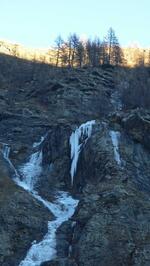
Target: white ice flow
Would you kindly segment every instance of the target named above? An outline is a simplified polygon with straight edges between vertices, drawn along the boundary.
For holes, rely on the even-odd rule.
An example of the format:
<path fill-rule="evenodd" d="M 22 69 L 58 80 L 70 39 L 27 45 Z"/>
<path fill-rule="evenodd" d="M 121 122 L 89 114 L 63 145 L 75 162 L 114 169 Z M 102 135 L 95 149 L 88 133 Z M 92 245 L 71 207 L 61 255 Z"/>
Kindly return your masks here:
<path fill-rule="evenodd" d="M 29 160 L 26 164 L 22 165 L 19 169 L 19 171 L 23 179 L 22 186 L 24 185 L 24 188 L 30 191 L 33 191 L 34 187 L 37 182 L 40 175 L 42 171 L 42 150 L 36 152 L 31 155 Z M 21 183 L 20 184 L 21 186 Z"/>
<path fill-rule="evenodd" d="M 116 161 L 119 166 L 121 166 L 121 159 L 119 151 L 119 143 L 120 133 L 119 131 L 115 131 L 111 130 L 109 133 L 111 138 L 114 150 L 114 156 Z"/>
<path fill-rule="evenodd" d="M 74 176 L 76 172 L 79 155 L 82 147 L 87 141 L 90 137 L 92 132 L 92 127 L 95 123 L 95 120 L 91 120 L 83 124 L 78 128 L 77 127 L 74 133 L 73 131 L 70 137 L 71 153 L 71 160 L 72 160 L 70 173 L 71 175 L 71 184 L 73 187 L 74 177 Z"/>
<path fill-rule="evenodd" d="M 48 221 L 48 231 L 41 242 L 37 243 L 34 241 L 26 256 L 24 260 L 20 262 L 19 266 L 40 266 L 42 262 L 50 261 L 55 258 L 57 254 L 56 247 L 56 231 L 61 224 L 69 219 L 74 213 L 75 209 L 78 204 L 78 199 L 73 199 L 69 193 L 62 191 L 57 193 L 55 202 L 51 203 L 41 197 L 34 189 L 34 187 L 39 177 L 42 170 L 42 150 L 37 152 L 32 155 L 27 163 L 20 167 L 19 174 L 9 158 L 10 148 L 8 144 L 3 144 L 1 151 L 4 157 L 9 164 L 14 173 L 14 181 L 20 186 L 32 194 L 32 196 L 42 203 L 42 204 L 52 212 L 56 218 L 52 221 Z M 37 145 L 33 147 L 40 146 Z M 22 181 L 20 178 L 21 175 Z"/>
<path fill-rule="evenodd" d="M 1 151 L 5 160 L 7 161 L 10 166 L 10 167 L 14 173 L 14 174 L 16 178 L 16 180 L 19 176 L 19 175 L 16 169 L 9 158 L 10 150 L 10 149 L 9 145 L 5 143 L 0 143 L 2 144 Z"/>
<path fill-rule="evenodd" d="M 40 141 L 36 142 L 33 143 L 33 148 L 38 147 L 40 146 L 47 136 L 48 134 L 47 132 L 45 135 L 41 137 Z"/>
<path fill-rule="evenodd" d="M 42 262 L 48 261 L 54 259 L 56 256 L 56 231 L 61 224 L 69 219 L 73 214 L 78 203 L 78 200 L 73 199 L 68 193 L 64 192 L 60 192 L 58 195 L 57 200 L 53 203 L 51 203 L 44 201 L 45 206 L 48 207 L 51 212 L 55 215 L 56 219 L 56 220 L 48 222 L 48 231 L 41 242 L 37 243 L 33 243 L 33 244 L 27 254 L 26 258 L 21 262 L 19 266 L 40 266 Z M 41 202 L 41 197 L 37 195 L 37 197 Z"/>

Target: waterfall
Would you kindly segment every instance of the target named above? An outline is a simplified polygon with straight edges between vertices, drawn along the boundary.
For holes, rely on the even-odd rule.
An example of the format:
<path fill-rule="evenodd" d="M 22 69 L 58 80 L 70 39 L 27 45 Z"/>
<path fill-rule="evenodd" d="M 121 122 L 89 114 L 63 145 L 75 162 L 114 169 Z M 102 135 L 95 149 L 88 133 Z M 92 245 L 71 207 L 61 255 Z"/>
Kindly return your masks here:
<path fill-rule="evenodd" d="M 29 162 L 28 162 L 20 167 L 19 170 L 20 173 L 23 179 L 23 182 L 27 190 L 28 189 L 29 191 L 33 191 L 34 187 L 35 186 L 42 171 L 42 150 L 34 153 L 30 156 Z"/>
<path fill-rule="evenodd" d="M 42 150 L 36 152 L 31 155 L 28 162 L 19 167 L 19 170 L 16 169 L 13 164 L 9 158 L 10 152 L 10 147 L 9 145 L 5 143 L 1 143 L 2 145 L 1 151 L 5 160 L 7 161 L 10 167 L 10 168 L 13 172 L 13 179 L 16 184 L 24 189 L 29 191 L 33 193 L 34 187 L 38 180 L 38 178 L 40 175 L 42 171 Z"/>
<path fill-rule="evenodd" d="M 54 221 L 48 221 L 48 231 L 42 240 L 38 243 L 34 242 L 28 252 L 25 258 L 18 266 L 40 266 L 42 262 L 48 261 L 53 259 L 57 256 L 56 247 L 56 232 L 58 228 L 61 224 L 69 219 L 73 214 L 78 203 L 78 200 L 73 199 L 67 192 L 62 191 L 57 193 L 57 198 L 54 203 L 49 202 L 41 197 L 34 189 L 34 187 L 40 174 L 42 170 L 41 166 L 42 158 L 42 151 L 33 154 L 30 158 L 29 162 L 25 164 L 20 169 L 20 173 L 22 170 L 22 175 L 24 176 L 27 187 L 31 191 L 33 196 L 39 201 L 47 208 L 51 211 L 56 218 Z"/>
<path fill-rule="evenodd" d="M 9 145 L 5 143 L 1 143 L 2 145 L 1 151 L 5 160 L 7 161 L 9 165 L 11 170 L 12 170 L 15 177 L 17 180 L 19 177 L 19 175 L 16 169 L 9 158 L 10 150 L 10 149 Z"/>
<path fill-rule="evenodd" d="M 109 133 L 111 138 L 114 150 L 114 156 L 116 161 L 119 166 L 121 166 L 121 159 L 119 151 L 119 143 L 120 133 L 119 131 L 115 131 L 111 130 Z"/>
<path fill-rule="evenodd" d="M 53 203 L 48 203 L 50 202 L 44 200 L 44 203 L 55 216 L 57 218 L 53 221 L 48 222 L 48 231 L 41 242 L 38 243 L 34 242 L 31 247 L 27 254 L 25 259 L 18 265 L 21 266 L 40 266 L 42 262 L 49 261 L 55 258 L 57 254 L 56 249 L 56 232 L 58 228 L 61 224 L 69 219 L 73 214 L 78 203 L 78 200 L 73 199 L 67 192 L 59 192 L 56 201 Z M 37 195 L 38 200 L 40 197 L 40 201 L 43 200 L 40 196 Z"/>
<path fill-rule="evenodd" d="M 48 134 L 47 132 L 45 135 L 41 137 L 40 141 L 36 142 L 33 143 L 33 148 L 39 147 L 43 142 L 46 138 Z"/>
<path fill-rule="evenodd" d="M 72 133 L 70 137 L 71 153 L 71 160 L 72 160 L 70 173 L 71 175 L 71 184 L 73 187 L 74 177 L 74 176 L 76 172 L 79 155 L 81 151 L 83 144 L 86 144 L 87 141 L 90 137 L 92 133 L 92 127 L 95 123 L 95 120 L 91 120 L 93 121 L 89 121 L 83 124 L 73 132 Z"/>
<path fill-rule="evenodd" d="M 62 223 L 66 221 L 73 215 L 76 208 L 78 204 L 78 200 L 73 198 L 69 193 L 63 191 L 59 191 L 56 195 L 56 199 L 54 202 L 50 202 L 42 198 L 35 189 L 35 186 L 42 171 L 42 150 L 36 152 L 31 155 L 28 162 L 19 167 L 19 175 L 9 158 L 10 148 L 8 144 L 3 144 L 2 153 L 5 159 L 9 164 L 14 173 L 13 179 L 17 185 L 28 191 L 32 196 L 40 202 L 48 209 L 52 212 L 56 219 L 52 221 L 48 221 L 48 231 L 42 240 L 38 243 L 35 241 L 33 241 L 32 245 L 23 261 L 20 262 L 19 266 L 40 266 L 44 262 L 49 261 L 53 259 L 57 256 L 56 245 L 56 232 L 58 228 Z M 39 147 L 45 138 L 41 138 L 41 141 L 33 144 L 33 147 Z M 20 178 L 21 175 L 22 181 Z"/>

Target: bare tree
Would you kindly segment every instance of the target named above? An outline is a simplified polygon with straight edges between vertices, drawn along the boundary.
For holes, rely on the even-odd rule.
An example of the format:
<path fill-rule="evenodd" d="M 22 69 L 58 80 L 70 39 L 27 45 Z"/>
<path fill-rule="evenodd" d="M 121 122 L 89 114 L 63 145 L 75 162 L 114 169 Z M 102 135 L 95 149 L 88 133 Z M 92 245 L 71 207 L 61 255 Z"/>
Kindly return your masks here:
<path fill-rule="evenodd" d="M 88 65 L 90 65 L 91 67 L 92 63 L 92 42 L 89 38 L 86 43 L 86 57 L 87 61 L 86 59 Z"/>
<path fill-rule="evenodd" d="M 18 44 L 14 44 L 12 48 L 12 52 L 13 56 L 18 57 L 19 55 L 19 45 Z"/>
<path fill-rule="evenodd" d="M 102 48 L 101 43 L 99 39 L 100 38 L 95 38 L 94 42 L 89 39 L 86 44 L 86 48 L 87 60 L 87 64 L 91 66 L 99 66 L 101 64 L 101 60 Z"/>
<path fill-rule="evenodd" d="M 105 36 L 105 41 L 107 49 L 108 60 L 108 64 L 117 65 L 121 64 L 122 62 L 122 55 L 123 55 L 117 38 L 115 34 L 115 32 L 111 27 L 108 31 L 106 38 Z"/>
<path fill-rule="evenodd" d="M 85 48 L 83 43 L 81 42 L 83 41 L 79 41 L 76 48 L 76 58 L 77 66 L 78 64 L 81 68 L 83 64 L 85 59 Z"/>
<path fill-rule="evenodd" d="M 148 57 L 148 65 L 150 68 L 150 50 L 149 48 Z"/>
<path fill-rule="evenodd" d="M 78 47 L 80 42 L 79 38 L 76 33 L 72 33 L 74 34 L 70 34 L 68 38 L 68 62 L 69 66 L 73 67 L 76 60 L 77 50 Z"/>
<path fill-rule="evenodd" d="M 123 54 L 121 49 L 117 38 L 113 29 L 111 28 L 110 28 L 107 35 L 104 39 L 102 43 L 99 38 L 95 38 L 94 40 L 88 39 L 84 44 L 80 39 L 79 37 L 76 33 L 70 34 L 66 42 L 64 42 L 60 35 L 59 35 L 55 41 L 56 45 L 56 66 L 58 66 L 60 62 L 63 66 L 67 65 L 70 67 L 79 66 L 80 68 L 84 64 L 95 67 L 100 65 L 107 64 L 118 65 L 122 63 L 123 61 Z"/>
<path fill-rule="evenodd" d="M 96 37 L 92 44 L 93 52 L 93 66 L 99 66 L 101 62 L 100 63 L 101 53 L 101 48 L 102 50 L 100 39 Z"/>
<path fill-rule="evenodd" d="M 64 43 L 61 50 L 61 66 L 67 66 L 68 64 L 69 59 L 68 58 L 68 43 Z"/>
<path fill-rule="evenodd" d="M 101 52 L 100 61 L 101 65 L 108 64 L 109 59 L 108 58 L 107 47 L 107 43 L 105 42 L 105 38 L 101 44 Z"/>
<path fill-rule="evenodd" d="M 55 41 L 56 45 L 57 54 L 56 55 L 56 68 L 58 66 L 61 53 L 62 47 L 64 42 L 61 36 L 62 35 L 58 35 L 58 36 Z"/>
<path fill-rule="evenodd" d="M 139 66 L 137 67 L 126 69 L 125 76 L 126 81 L 128 84 L 129 85 L 122 89 L 122 100 L 124 108 L 125 109 L 131 109 L 139 107 L 141 108 L 142 107 L 148 109 L 150 109 L 150 89 L 149 91 L 150 83 L 149 71 L 146 67 L 142 66 Z"/>

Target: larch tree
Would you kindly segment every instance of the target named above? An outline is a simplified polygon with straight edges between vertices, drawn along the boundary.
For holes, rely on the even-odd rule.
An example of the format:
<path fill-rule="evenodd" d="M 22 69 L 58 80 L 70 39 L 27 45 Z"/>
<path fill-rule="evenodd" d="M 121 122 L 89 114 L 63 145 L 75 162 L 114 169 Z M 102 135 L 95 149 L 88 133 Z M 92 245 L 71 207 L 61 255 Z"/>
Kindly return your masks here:
<path fill-rule="evenodd" d="M 108 64 L 113 65 L 118 65 L 122 63 L 122 51 L 120 47 L 119 42 L 115 34 L 115 31 L 111 28 L 109 28 L 107 35 L 105 38 L 105 41 L 107 49 L 108 60 Z"/>
<path fill-rule="evenodd" d="M 68 55 L 68 43 L 66 42 L 64 42 L 63 46 L 62 44 L 61 55 L 61 66 L 63 66 L 63 67 L 68 65 L 68 60 L 69 62 Z"/>
<path fill-rule="evenodd" d="M 87 65 L 91 66 L 92 64 L 92 42 L 89 38 L 86 43 L 86 61 Z"/>
<path fill-rule="evenodd" d="M 101 44 L 101 54 L 100 61 L 101 65 L 103 65 L 108 64 L 108 60 L 109 62 L 108 57 L 107 48 L 107 44 L 105 40 L 105 38 Z"/>
<path fill-rule="evenodd" d="M 56 68 L 58 66 L 61 55 L 61 53 L 62 47 L 64 42 L 61 36 L 62 35 L 58 35 L 58 36 L 55 41 L 56 47 Z"/>
<path fill-rule="evenodd" d="M 102 61 L 101 63 L 102 49 L 102 45 L 99 38 L 95 38 L 95 40 L 93 40 L 93 41 L 89 39 L 88 41 L 87 39 L 86 48 L 87 63 L 90 67 L 91 66 L 95 67 L 101 65 Z"/>
<path fill-rule="evenodd" d="M 83 63 L 84 65 L 85 57 L 85 48 L 83 42 L 79 40 L 79 41 L 76 48 L 76 61 L 78 66 L 79 64 L 79 67 L 82 67 Z"/>
<path fill-rule="evenodd" d="M 81 46 L 79 36 L 75 33 L 71 35 L 70 34 L 71 48 L 72 46 L 71 57 L 71 67 L 73 67 L 77 60 L 79 49 L 80 44 Z"/>
<path fill-rule="evenodd" d="M 148 55 L 148 65 L 150 68 L 150 50 L 149 48 Z"/>
<path fill-rule="evenodd" d="M 101 62 L 100 63 L 101 53 L 101 47 L 102 49 L 100 40 L 97 36 L 95 39 L 96 40 L 94 40 L 92 45 L 93 49 L 93 66 L 99 66 Z"/>

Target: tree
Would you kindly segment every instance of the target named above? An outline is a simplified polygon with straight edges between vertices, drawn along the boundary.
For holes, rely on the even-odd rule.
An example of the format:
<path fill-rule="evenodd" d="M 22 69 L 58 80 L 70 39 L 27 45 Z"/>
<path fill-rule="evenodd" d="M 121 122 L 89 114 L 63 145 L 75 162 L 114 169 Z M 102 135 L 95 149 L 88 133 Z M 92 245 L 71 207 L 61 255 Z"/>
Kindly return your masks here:
<path fill-rule="evenodd" d="M 58 36 L 55 41 L 56 45 L 56 51 L 57 49 L 56 56 L 56 68 L 58 66 L 61 53 L 62 47 L 64 42 L 61 36 L 62 35 L 58 35 Z"/>
<path fill-rule="evenodd" d="M 107 36 L 105 38 L 106 47 L 108 58 L 108 64 L 114 65 L 118 65 L 122 63 L 122 55 L 123 57 L 122 51 L 119 44 L 118 40 L 115 34 L 115 32 L 111 27 L 108 31 Z"/>
<path fill-rule="evenodd" d="M 148 65 L 150 68 L 150 49 L 148 52 Z"/>
<path fill-rule="evenodd" d="M 68 65 L 72 67 L 74 66 L 74 62 L 76 61 L 77 49 L 79 46 L 80 41 L 79 38 L 76 33 L 72 33 L 74 34 L 70 34 L 68 38 Z"/>
<path fill-rule="evenodd" d="M 61 64 L 62 66 L 66 66 L 67 65 L 69 60 L 68 59 L 68 43 L 64 43 L 61 50 Z"/>
<path fill-rule="evenodd" d="M 60 35 L 59 35 L 55 41 L 56 45 L 56 66 L 60 65 L 59 64 L 60 61 L 61 63 L 61 65 L 64 66 L 68 64 L 68 66 L 72 67 L 75 65 L 77 65 L 81 67 L 83 63 L 85 55 L 84 46 L 77 35 L 78 34 L 72 33 L 74 34 L 70 34 L 66 42 L 64 42 Z"/>
<path fill-rule="evenodd" d="M 105 38 L 101 44 L 101 52 L 100 61 L 101 65 L 108 64 L 109 59 L 108 58 L 107 48 L 107 44 L 105 40 Z"/>
<path fill-rule="evenodd" d="M 92 43 L 93 57 L 93 66 L 98 66 L 100 65 L 101 51 L 101 47 L 102 49 L 100 39 L 96 37 L 94 41 Z"/>
<path fill-rule="evenodd" d="M 92 42 L 89 38 L 86 44 L 86 48 L 87 60 L 87 64 L 94 67 L 97 66 L 99 66 L 101 63 L 102 48 L 101 43 L 99 38 L 95 38 L 94 42 L 93 40 Z"/>
<path fill-rule="evenodd" d="M 76 56 L 77 66 L 78 64 L 81 68 L 84 62 L 85 56 L 85 49 L 83 44 L 82 41 L 79 41 L 76 48 Z"/>
<path fill-rule="evenodd" d="M 123 63 L 124 59 L 123 53 L 121 48 L 120 47 L 119 43 L 116 43 L 115 47 L 114 45 L 113 54 L 113 64 L 115 65 L 119 65 Z"/>
<path fill-rule="evenodd" d="M 89 38 L 86 43 L 86 62 L 88 65 L 92 65 L 92 42 Z"/>
<path fill-rule="evenodd" d="M 12 48 L 12 52 L 13 56 L 18 57 L 19 55 L 19 45 L 18 44 L 14 44 Z"/>

